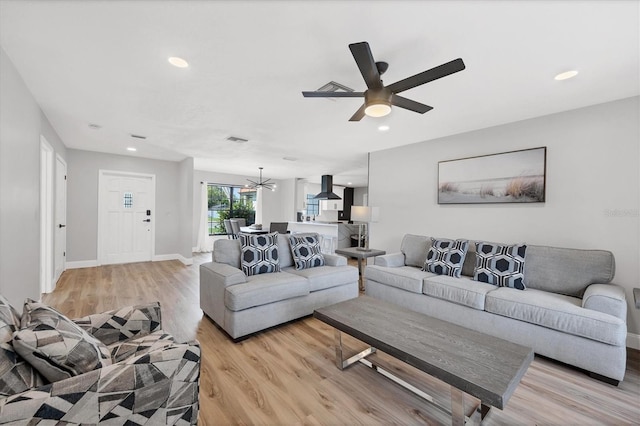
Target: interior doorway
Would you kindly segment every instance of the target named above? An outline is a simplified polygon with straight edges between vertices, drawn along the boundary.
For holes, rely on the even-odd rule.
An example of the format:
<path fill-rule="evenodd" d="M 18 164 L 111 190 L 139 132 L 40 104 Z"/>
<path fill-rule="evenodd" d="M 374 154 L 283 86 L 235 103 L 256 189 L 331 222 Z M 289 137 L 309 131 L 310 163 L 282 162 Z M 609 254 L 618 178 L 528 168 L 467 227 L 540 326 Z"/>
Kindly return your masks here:
<path fill-rule="evenodd" d="M 153 260 L 155 241 L 155 175 L 115 171 L 99 170 L 98 247 L 98 264 L 127 263 Z"/>
<path fill-rule="evenodd" d="M 40 137 L 40 272 L 39 276 L 40 286 L 40 293 L 50 293 L 53 289 L 53 283 L 52 279 L 53 263 L 53 181 L 54 159 L 54 150 L 42 134 Z"/>

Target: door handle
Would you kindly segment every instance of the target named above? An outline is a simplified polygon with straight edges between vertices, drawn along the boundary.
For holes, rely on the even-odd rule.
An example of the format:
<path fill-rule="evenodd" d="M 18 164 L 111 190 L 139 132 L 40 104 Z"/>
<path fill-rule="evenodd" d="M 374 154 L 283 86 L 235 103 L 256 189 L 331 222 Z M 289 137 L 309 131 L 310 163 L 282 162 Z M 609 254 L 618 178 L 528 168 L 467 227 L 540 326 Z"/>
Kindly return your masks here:
<path fill-rule="evenodd" d="M 143 222 L 151 222 L 151 219 L 144 219 Z"/>
<path fill-rule="evenodd" d="M 63 228 L 67 226 L 63 224 L 59 224 L 59 226 L 58 224 L 59 228 Z"/>

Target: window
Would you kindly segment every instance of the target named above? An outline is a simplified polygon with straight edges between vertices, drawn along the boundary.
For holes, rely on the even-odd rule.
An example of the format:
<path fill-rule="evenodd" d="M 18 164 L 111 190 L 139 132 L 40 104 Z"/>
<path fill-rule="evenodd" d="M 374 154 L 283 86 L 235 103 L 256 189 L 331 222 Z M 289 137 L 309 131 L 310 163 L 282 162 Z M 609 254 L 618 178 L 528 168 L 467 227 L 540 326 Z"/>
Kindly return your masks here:
<path fill-rule="evenodd" d="M 223 220 L 231 218 L 245 218 L 248 225 L 255 223 L 255 204 L 257 193 L 256 189 L 228 185 L 208 184 L 208 223 L 209 235 L 222 235 L 226 234 Z"/>
<path fill-rule="evenodd" d="M 315 216 L 319 215 L 319 199 L 314 199 L 315 195 L 313 194 L 307 194 L 306 197 L 306 215 L 309 216 Z"/>

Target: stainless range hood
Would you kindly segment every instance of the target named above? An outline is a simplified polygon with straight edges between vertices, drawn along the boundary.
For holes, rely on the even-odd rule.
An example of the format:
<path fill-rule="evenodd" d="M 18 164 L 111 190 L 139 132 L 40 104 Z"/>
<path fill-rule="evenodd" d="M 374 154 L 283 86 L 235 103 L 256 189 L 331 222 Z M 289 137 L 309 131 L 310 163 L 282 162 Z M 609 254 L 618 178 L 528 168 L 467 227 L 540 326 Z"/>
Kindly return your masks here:
<path fill-rule="evenodd" d="M 333 193 L 332 176 L 330 175 L 323 175 L 321 179 L 321 192 L 314 197 L 316 199 L 330 199 L 337 200 L 342 199 L 337 194 Z"/>

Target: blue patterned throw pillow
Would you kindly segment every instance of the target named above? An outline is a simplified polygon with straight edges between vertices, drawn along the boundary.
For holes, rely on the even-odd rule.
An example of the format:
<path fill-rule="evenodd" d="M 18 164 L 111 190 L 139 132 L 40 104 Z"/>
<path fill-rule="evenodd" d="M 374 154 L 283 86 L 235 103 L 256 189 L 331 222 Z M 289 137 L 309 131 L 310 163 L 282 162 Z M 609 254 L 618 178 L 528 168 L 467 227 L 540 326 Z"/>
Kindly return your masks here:
<path fill-rule="evenodd" d="M 464 261 L 468 247 L 468 240 L 461 240 L 439 239 L 431 238 L 433 244 L 428 251 L 426 261 L 423 270 L 441 275 L 446 275 L 454 277 L 460 277 Z"/>
<path fill-rule="evenodd" d="M 476 265 L 474 271 L 474 280 L 491 284 L 501 287 L 509 287 L 521 290 L 525 290 L 524 275 L 525 256 L 527 246 L 523 244 L 511 245 L 502 245 L 483 242 L 476 242 Z"/>
<path fill-rule="evenodd" d="M 323 255 L 320 248 L 320 240 L 317 234 L 306 234 L 304 235 L 290 235 L 289 239 L 296 268 L 296 270 L 312 268 L 313 267 L 322 266 L 325 264 Z"/>
<path fill-rule="evenodd" d="M 250 276 L 265 273 L 280 272 L 277 239 L 277 232 L 268 234 L 254 235 L 241 233 L 238 235 L 241 243 L 241 268 L 245 275 Z"/>

